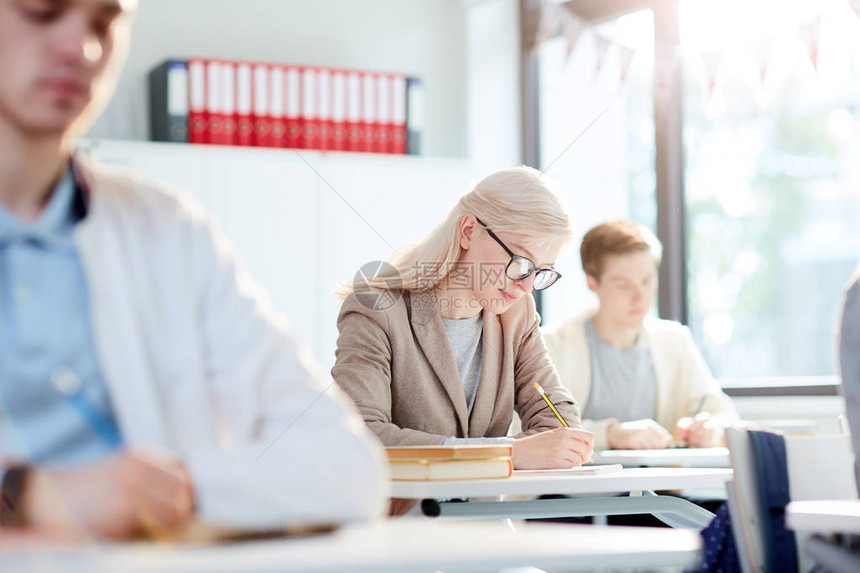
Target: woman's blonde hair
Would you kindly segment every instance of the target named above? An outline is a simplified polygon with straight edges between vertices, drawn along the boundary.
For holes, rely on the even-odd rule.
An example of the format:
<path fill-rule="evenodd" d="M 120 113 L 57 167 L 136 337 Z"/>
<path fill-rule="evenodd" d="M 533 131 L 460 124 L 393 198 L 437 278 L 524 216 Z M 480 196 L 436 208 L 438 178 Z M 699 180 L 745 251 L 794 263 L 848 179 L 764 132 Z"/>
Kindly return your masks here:
<path fill-rule="evenodd" d="M 443 221 L 420 242 L 402 247 L 394 252 L 375 277 L 342 285 L 335 293 L 339 298 L 345 298 L 354 291 L 370 288 L 399 289 L 410 291 L 430 291 L 443 281 L 448 272 L 459 259 L 462 251 L 459 240 L 460 222 L 464 215 L 473 214 L 495 232 L 507 232 L 525 237 L 521 243 L 530 246 L 559 242 L 565 245 L 570 242 L 572 235 L 568 216 L 555 192 L 553 183 L 538 170 L 525 166 L 498 170 L 484 178 L 469 192 L 462 196 Z"/>

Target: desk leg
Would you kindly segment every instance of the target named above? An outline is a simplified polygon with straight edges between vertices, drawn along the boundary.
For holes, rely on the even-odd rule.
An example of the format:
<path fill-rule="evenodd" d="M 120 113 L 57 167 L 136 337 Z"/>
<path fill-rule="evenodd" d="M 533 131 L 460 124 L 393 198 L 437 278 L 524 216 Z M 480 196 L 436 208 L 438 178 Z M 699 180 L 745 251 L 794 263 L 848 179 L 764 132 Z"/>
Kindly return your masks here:
<path fill-rule="evenodd" d="M 687 500 L 679 498 L 674 498 L 689 504 L 690 507 L 684 507 L 682 511 L 670 512 L 656 511 L 652 513 L 656 518 L 673 528 L 702 529 L 706 527 L 714 517 L 713 513 Z M 675 497 L 673 496 L 660 496 L 650 491 L 642 491 L 641 496 L 653 499 L 661 497 Z"/>
<path fill-rule="evenodd" d="M 642 497 L 601 497 L 546 499 L 539 499 L 522 501 L 460 502 L 448 502 L 426 499 L 422 503 L 422 511 L 426 516 L 459 519 L 518 519 L 621 515 L 651 513 L 671 526 L 693 529 L 703 529 L 715 515 L 687 500 L 673 496 L 657 495 L 652 492 L 643 492 Z"/>

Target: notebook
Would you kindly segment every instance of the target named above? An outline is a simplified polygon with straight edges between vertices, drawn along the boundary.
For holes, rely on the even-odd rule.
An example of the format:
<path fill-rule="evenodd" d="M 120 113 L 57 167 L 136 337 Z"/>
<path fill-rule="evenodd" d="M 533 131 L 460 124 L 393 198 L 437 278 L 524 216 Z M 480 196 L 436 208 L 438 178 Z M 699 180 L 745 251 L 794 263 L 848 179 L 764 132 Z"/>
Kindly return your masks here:
<path fill-rule="evenodd" d="M 386 448 L 392 480 L 422 481 L 427 480 L 455 480 L 505 478 L 510 477 L 513 470 L 512 457 L 512 445 L 479 445 L 475 446 L 407 446 Z"/>
<path fill-rule="evenodd" d="M 621 470 L 623 466 L 620 464 L 606 464 L 604 465 L 586 465 L 562 469 L 517 470 L 514 470 L 513 475 L 519 475 L 542 474 L 559 475 L 575 475 L 579 474 L 586 475 L 595 475 L 615 472 Z"/>
<path fill-rule="evenodd" d="M 391 460 L 389 464 L 391 479 L 396 480 L 415 481 L 438 480 L 457 480 L 507 478 L 512 475 L 513 465 L 510 457 L 498 457 L 494 458 L 473 459 L 421 460 Z"/>
<path fill-rule="evenodd" d="M 469 446 L 411 446 L 389 447 L 385 449 L 389 460 L 402 460 L 407 459 L 411 460 L 450 459 L 480 459 L 504 457 L 510 457 L 512 453 L 512 445 L 493 445 L 487 446 L 479 445 Z"/>

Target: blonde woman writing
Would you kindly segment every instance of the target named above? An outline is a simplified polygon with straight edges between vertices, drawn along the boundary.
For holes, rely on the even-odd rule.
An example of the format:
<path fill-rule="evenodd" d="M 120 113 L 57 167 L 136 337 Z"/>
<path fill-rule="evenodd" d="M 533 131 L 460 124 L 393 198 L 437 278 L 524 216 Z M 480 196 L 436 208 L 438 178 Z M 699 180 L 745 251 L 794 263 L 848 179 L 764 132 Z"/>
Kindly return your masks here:
<path fill-rule="evenodd" d="M 545 348 L 531 291 L 549 288 L 562 276 L 552 267 L 559 252 L 570 240 L 569 220 L 546 178 L 533 168 L 521 167 L 494 172 L 461 198 L 443 222 L 419 243 L 396 252 L 372 279 L 343 287 L 338 293 L 344 300 L 338 321 L 339 335 L 333 378 L 354 400 L 369 427 L 386 446 L 499 443 L 513 444 L 513 463 L 517 469 L 570 467 L 591 460 L 593 435 L 581 429 L 579 409 L 573 397 L 563 388 Z M 570 427 L 565 429 L 533 385 L 539 383 Z M 523 432 L 514 438 L 506 437 L 515 410 L 523 421 Z"/>

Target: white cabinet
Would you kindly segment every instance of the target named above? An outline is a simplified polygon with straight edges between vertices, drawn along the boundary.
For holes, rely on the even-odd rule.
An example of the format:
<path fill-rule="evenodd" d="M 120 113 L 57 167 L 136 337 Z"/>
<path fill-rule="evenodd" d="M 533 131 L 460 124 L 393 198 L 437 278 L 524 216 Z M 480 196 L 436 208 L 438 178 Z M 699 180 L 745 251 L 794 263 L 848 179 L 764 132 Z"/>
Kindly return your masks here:
<path fill-rule="evenodd" d="M 129 168 L 150 178 L 182 187 L 212 213 L 236 248 L 254 278 L 269 292 L 276 308 L 286 315 L 293 327 L 309 345 L 326 371 L 333 365 L 337 334 L 336 321 L 340 303 L 331 293 L 340 282 L 350 280 L 365 262 L 387 259 L 393 250 L 405 243 L 417 241 L 438 224 L 460 196 L 469 190 L 474 180 L 465 160 L 357 154 L 199 146 L 127 141 L 91 140 L 80 143 L 99 162 Z"/>

